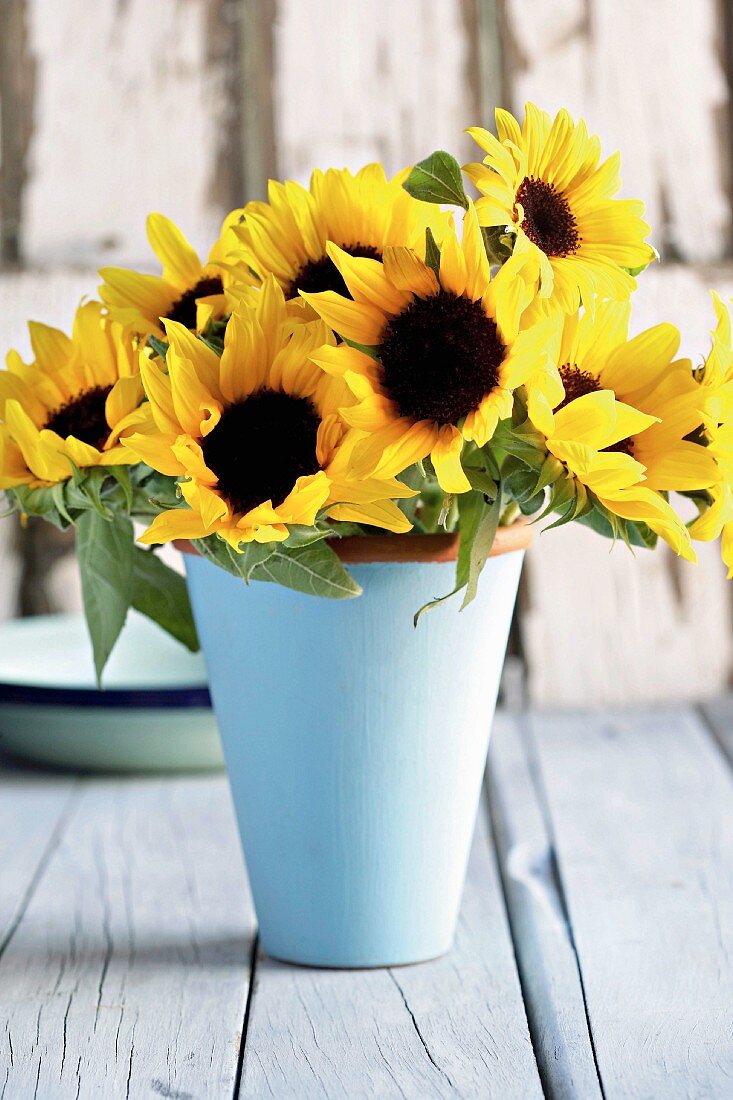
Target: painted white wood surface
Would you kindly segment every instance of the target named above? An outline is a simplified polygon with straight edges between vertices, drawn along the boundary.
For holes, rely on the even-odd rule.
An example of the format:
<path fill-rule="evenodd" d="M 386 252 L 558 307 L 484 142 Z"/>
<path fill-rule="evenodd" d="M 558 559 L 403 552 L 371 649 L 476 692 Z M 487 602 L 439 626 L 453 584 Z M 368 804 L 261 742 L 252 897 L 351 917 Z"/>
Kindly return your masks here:
<path fill-rule="evenodd" d="M 390 174 L 429 155 L 436 148 L 448 148 L 466 159 L 471 145 L 462 132 L 478 114 L 469 7 L 461 0 L 403 0 L 399 3 L 378 0 L 365 4 L 357 0 L 320 0 L 317 4 L 280 0 L 275 24 L 274 59 L 275 133 L 279 172 L 305 183 L 314 167 L 347 167 L 355 169 L 372 160 L 381 160 Z"/>
<path fill-rule="evenodd" d="M 265 959 L 258 964 L 255 996 L 251 1007 L 240 1098 L 274 1096 L 281 1100 L 328 1098 L 430 1100 L 440 1097 L 482 1097 L 500 1100 L 525 1100 L 543 1096 L 526 1022 L 502 898 L 482 806 L 480 811 L 454 950 L 446 957 L 427 964 L 382 970 L 332 971 L 290 967 Z"/>
<path fill-rule="evenodd" d="M 210 62 L 207 18 L 212 6 L 209 0 L 97 0 L 92 5 L 82 0 L 28 0 L 29 44 L 37 66 L 34 122 L 23 228 L 24 260 L 34 264 L 138 262 L 149 257 L 144 221 L 149 210 L 159 210 L 179 221 L 194 242 L 201 246 L 216 233 L 221 216 L 214 199 L 216 153 L 224 106 L 217 67 Z"/>
<path fill-rule="evenodd" d="M 223 778 L 118 780 L 74 779 L 4 768 L 0 775 L 0 1091 L 2 1097 L 176 1096 L 309 1097 L 539 1097 L 620 1100 L 728 1100 L 733 1071 L 730 1007 L 733 1002 L 733 779 L 728 761 L 693 710 L 498 716 L 489 763 L 489 799 L 498 842 L 495 854 L 480 817 L 455 948 L 444 960 L 391 971 L 332 972 L 284 966 L 260 957 L 249 1002 L 253 922 L 226 783 Z M 733 703 L 711 705 L 719 729 L 730 732 Z M 244 1059 L 237 1060 L 246 1020 Z"/>
<path fill-rule="evenodd" d="M 601 1082 L 606 1100 L 664 1100 L 683 1097 L 719 1100 L 730 1097 L 733 1078 L 733 1041 L 730 1024 L 733 999 L 733 778 L 730 768 L 699 718 L 690 710 L 651 710 L 529 717 L 537 759 L 540 793 L 546 804 L 563 892 L 576 946 Z"/>
<path fill-rule="evenodd" d="M 552 1100 L 601 1100 L 602 1094 L 597 1074 L 584 1003 L 582 983 L 572 937 L 557 876 L 550 827 L 545 818 L 546 807 L 541 807 L 528 757 L 523 714 L 497 714 L 493 728 L 486 775 L 491 814 L 518 968 L 521 978 L 527 1014 L 545 1094 Z"/>
<path fill-rule="evenodd" d="M 691 260 L 713 260 L 729 253 L 730 207 L 727 191 L 727 122 L 728 93 L 723 66 L 723 31 L 720 4 L 715 0 L 579 0 L 506 0 L 504 5 L 506 69 L 513 108 L 521 110 L 527 98 L 554 112 L 563 106 L 587 120 L 592 131 L 601 135 L 604 151 L 622 151 L 624 195 L 645 199 L 656 246 Z"/>
<path fill-rule="evenodd" d="M 4 772 L 0 781 L 0 815 L 5 818 L 0 847 L 3 910 L 8 909 L 7 931 L 0 956 L 0 1011 L 2 1039 L 0 1091 L 6 1098 L 138 1097 L 151 1095 L 218 1098 L 232 1095 L 249 981 L 253 921 L 228 793 L 223 779 L 114 781 L 79 779 L 68 797 L 68 782 Z"/>

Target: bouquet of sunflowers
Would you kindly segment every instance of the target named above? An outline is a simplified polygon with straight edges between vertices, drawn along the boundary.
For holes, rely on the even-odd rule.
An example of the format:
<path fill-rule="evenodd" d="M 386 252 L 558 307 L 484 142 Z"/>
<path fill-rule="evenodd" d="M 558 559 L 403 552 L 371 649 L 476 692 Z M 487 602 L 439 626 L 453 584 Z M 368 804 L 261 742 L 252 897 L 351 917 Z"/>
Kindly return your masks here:
<path fill-rule="evenodd" d="M 158 213 L 148 218 L 149 241 L 163 268 L 160 276 L 106 267 L 98 297 L 79 306 L 71 335 L 31 322 L 32 364 L 11 351 L 0 377 L 0 484 L 13 511 L 75 529 L 83 595 L 99 676 L 132 605 L 192 648 L 198 644 L 183 579 L 155 554 L 161 544 L 184 539 L 217 565 L 249 582 L 275 582 L 319 597 L 350 598 L 361 592 L 337 554 L 340 537 L 390 532 L 399 537 L 453 531 L 459 542 L 455 590 L 471 601 L 498 527 L 525 517 L 579 522 L 632 547 L 654 548 L 659 536 L 684 558 L 694 562 L 693 539 L 723 538 L 723 557 L 733 569 L 732 350 L 729 312 L 716 295 L 713 348 L 702 367 L 677 357 L 680 333 L 666 322 L 629 339 L 630 300 L 639 274 L 655 257 L 640 201 L 619 200 L 619 155 L 602 161 L 599 141 L 561 110 L 554 119 L 529 103 L 522 125 L 505 110 L 496 111 L 496 135 L 480 127 L 469 130 L 484 158 L 463 168 L 442 150 L 389 180 L 380 165 L 313 173 L 309 187 L 271 181 L 267 201 L 254 201 L 229 214 L 205 264 L 175 225 Z M 696 518 L 682 520 L 669 500 L 672 492 L 690 498 Z M 136 541 L 134 522 L 146 525 Z"/>

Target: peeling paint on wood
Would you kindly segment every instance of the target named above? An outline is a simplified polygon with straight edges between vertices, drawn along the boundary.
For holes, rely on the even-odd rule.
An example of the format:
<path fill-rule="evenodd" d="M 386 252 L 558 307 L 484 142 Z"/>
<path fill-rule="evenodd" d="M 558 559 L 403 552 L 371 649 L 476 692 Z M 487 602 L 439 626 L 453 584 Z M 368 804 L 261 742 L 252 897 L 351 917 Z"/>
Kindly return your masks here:
<path fill-rule="evenodd" d="M 722 25 L 718 0 L 623 0 L 563 0 L 549 5 L 542 0 L 502 0 L 512 108 L 521 111 L 527 98 L 554 112 L 563 106 L 587 120 L 591 131 L 600 134 L 606 155 L 620 149 L 625 196 L 645 199 L 655 245 L 668 255 L 693 260 L 715 260 L 729 253 L 731 215 L 728 192 L 729 127 L 722 122 L 729 115 L 728 90 L 721 57 Z"/>
<path fill-rule="evenodd" d="M 313 167 L 344 166 L 355 169 L 372 160 L 382 160 L 390 174 L 440 148 L 448 148 L 462 158 L 470 146 L 462 131 L 475 120 L 476 92 L 470 81 L 471 52 L 461 0 L 436 4 L 426 0 L 364 4 L 351 0 L 319 0 L 317 7 L 292 0 L 280 0 L 275 28 L 275 121 L 280 173 L 305 183 Z"/>
<path fill-rule="evenodd" d="M 214 50 L 211 38 L 217 11 L 224 18 L 223 0 L 142 0 L 51 3 L 46 0 L 27 0 L 30 46 L 38 64 L 38 76 L 30 178 L 26 192 L 24 231 L 27 261 L 34 264 L 151 263 L 144 220 L 150 210 L 161 210 L 180 224 L 198 248 L 207 248 L 217 232 L 223 211 L 213 181 L 221 167 L 222 129 L 232 124 L 227 87 L 227 51 Z"/>

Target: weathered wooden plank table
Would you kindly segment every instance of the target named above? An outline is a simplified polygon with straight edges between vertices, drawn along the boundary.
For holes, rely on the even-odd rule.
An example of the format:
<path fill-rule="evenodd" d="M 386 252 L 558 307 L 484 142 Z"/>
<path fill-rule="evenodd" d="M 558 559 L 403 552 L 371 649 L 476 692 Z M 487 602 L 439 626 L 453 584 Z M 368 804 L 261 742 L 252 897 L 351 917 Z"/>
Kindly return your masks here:
<path fill-rule="evenodd" d="M 224 778 L 106 779 L 46 774 L 6 763 L 0 772 L 0 1096 L 14 1100 L 98 1097 L 432 1098 L 436 1097 L 555 1098 L 727 1098 L 733 1096 L 733 701 L 725 699 L 696 710 L 498 716 L 455 948 L 447 957 L 422 966 L 343 973 L 285 966 L 261 956 Z"/>

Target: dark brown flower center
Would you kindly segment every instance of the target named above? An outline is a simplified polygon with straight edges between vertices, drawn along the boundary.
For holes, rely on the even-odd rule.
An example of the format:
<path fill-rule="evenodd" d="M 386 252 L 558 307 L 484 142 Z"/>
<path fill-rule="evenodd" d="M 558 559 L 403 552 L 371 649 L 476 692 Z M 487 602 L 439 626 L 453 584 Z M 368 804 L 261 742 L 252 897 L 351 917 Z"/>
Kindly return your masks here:
<path fill-rule="evenodd" d="M 317 293 L 327 291 L 334 291 L 347 298 L 352 297 L 341 274 L 336 266 L 328 256 L 325 255 L 317 260 L 309 260 L 301 267 L 284 292 L 286 300 L 296 298 L 301 290 L 307 293 Z M 380 260 L 382 256 L 379 250 L 371 246 L 358 244 L 340 246 L 352 256 Z"/>
<path fill-rule="evenodd" d="M 576 252 L 580 242 L 577 224 L 566 198 L 553 185 L 528 175 L 524 179 L 516 193 L 515 204 L 523 206 L 524 216 L 521 225 L 527 237 L 549 257 L 565 257 Z"/>
<path fill-rule="evenodd" d="M 299 477 L 316 473 L 320 468 L 316 455 L 316 442 L 320 419 L 310 400 L 264 389 L 225 409 L 219 422 L 201 443 L 205 464 L 218 478 L 218 490 L 236 513 L 241 514 L 270 499 L 275 508 L 289 495 Z"/>
<path fill-rule="evenodd" d="M 572 364 L 566 364 L 558 369 L 565 389 L 565 397 L 555 411 L 558 411 L 568 405 L 573 401 L 587 394 L 600 391 L 602 387 L 596 377 Z M 633 456 L 634 445 L 632 437 L 627 437 L 601 450 L 608 452 L 620 452 Z"/>
<path fill-rule="evenodd" d="M 97 387 L 77 395 L 64 405 L 50 413 L 44 427 L 55 432 L 64 439 L 70 436 L 101 450 L 106 442 L 110 432 L 105 413 L 105 404 L 112 387 Z"/>
<path fill-rule="evenodd" d="M 167 318 L 180 323 L 190 330 L 195 330 L 197 319 L 197 303 L 198 299 L 223 293 L 223 286 L 221 278 L 215 276 L 202 278 L 191 288 L 184 293 L 173 305 L 168 313 Z"/>
<path fill-rule="evenodd" d="M 601 387 L 595 376 L 588 372 L 580 370 L 577 366 L 570 364 L 559 367 L 559 372 L 565 391 L 565 397 L 555 411 L 563 408 L 578 398 L 587 394 L 600 391 Z"/>
<path fill-rule="evenodd" d="M 454 424 L 478 406 L 498 385 L 500 367 L 506 351 L 493 320 L 487 316 L 480 303 L 444 291 L 432 297 L 415 298 L 403 312 L 391 318 L 384 329 L 380 352 L 384 386 L 389 396 L 397 405 L 400 415 L 416 420 L 432 420 L 439 424 Z"/>

